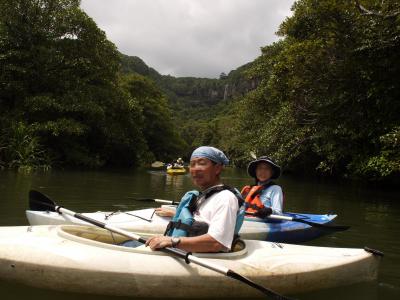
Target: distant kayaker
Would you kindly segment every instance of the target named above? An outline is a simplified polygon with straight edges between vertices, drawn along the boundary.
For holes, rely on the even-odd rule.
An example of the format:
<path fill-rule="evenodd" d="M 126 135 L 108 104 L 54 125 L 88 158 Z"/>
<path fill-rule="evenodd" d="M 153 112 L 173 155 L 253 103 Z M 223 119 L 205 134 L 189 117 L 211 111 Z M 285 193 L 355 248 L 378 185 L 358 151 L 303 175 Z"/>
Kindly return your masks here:
<path fill-rule="evenodd" d="M 238 232 L 243 221 L 244 213 L 243 199 L 238 191 L 222 184 L 220 177 L 223 167 L 229 163 L 228 159 L 222 151 L 216 148 L 208 146 L 202 146 L 193 151 L 190 160 L 190 172 L 193 184 L 198 187 L 201 192 L 195 191 L 191 191 L 186 193 L 181 200 L 175 214 L 166 231 L 167 236 L 156 236 L 148 239 L 146 245 L 154 250 L 167 247 L 175 247 L 192 252 L 218 252 L 222 251 L 226 252 L 230 250 L 236 232 Z M 160 215 L 172 215 L 174 214 L 159 207 L 155 212 Z"/>
<path fill-rule="evenodd" d="M 178 159 L 173 161 L 173 162 L 168 164 L 167 167 L 167 169 L 172 168 L 179 168 L 179 169 L 184 167 L 184 162 L 182 158 L 178 158 Z"/>
<path fill-rule="evenodd" d="M 179 157 L 176 162 L 177 165 L 181 167 L 185 166 L 184 165 L 184 162 L 182 158 Z"/>
<path fill-rule="evenodd" d="M 247 169 L 248 174 L 255 179 L 256 182 L 254 186 L 244 186 L 241 192 L 245 201 L 246 213 L 252 214 L 263 219 L 272 214 L 282 214 L 283 204 L 283 193 L 281 187 L 272 181 L 274 179 L 278 179 L 282 169 L 270 158 L 266 156 L 262 156 L 250 162 Z"/>

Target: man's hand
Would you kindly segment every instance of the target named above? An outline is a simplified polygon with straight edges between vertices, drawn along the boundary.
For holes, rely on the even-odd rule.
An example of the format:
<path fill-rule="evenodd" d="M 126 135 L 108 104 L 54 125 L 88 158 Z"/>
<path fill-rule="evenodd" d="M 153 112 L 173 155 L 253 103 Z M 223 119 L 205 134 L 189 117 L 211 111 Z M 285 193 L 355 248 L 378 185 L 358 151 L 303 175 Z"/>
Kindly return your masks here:
<path fill-rule="evenodd" d="M 154 250 L 160 249 L 168 247 L 172 247 L 172 242 L 171 237 L 167 236 L 154 236 L 150 238 L 149 238 L 146 243 L 145 245 L 150 247 L 153 251 Z"/>
<path fill-rule="evenodd" d="M 258 210 L 257 211 L 254 215 L 257 217 L 261 218 L 263 219 L 272 214 L 272 209 L 269 207 L 265 207 L 263 208 L 262 208 Z"/>

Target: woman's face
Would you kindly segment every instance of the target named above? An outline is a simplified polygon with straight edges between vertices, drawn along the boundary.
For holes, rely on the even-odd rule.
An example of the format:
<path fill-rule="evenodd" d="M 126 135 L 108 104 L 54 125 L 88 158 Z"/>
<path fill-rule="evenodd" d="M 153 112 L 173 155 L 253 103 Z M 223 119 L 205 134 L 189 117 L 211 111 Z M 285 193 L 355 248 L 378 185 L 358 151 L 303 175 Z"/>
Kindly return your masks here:
<path fill-rule="evenodd" d="M 258 180 L 259 181 L 264 181 L 268 180 L 272 177 L 273 173 L 273 170 L 271 166 L 267 163 L 263 162 L 259 162 L 256 167 L 255 174 L 256 172 L 256 177 Z"/>

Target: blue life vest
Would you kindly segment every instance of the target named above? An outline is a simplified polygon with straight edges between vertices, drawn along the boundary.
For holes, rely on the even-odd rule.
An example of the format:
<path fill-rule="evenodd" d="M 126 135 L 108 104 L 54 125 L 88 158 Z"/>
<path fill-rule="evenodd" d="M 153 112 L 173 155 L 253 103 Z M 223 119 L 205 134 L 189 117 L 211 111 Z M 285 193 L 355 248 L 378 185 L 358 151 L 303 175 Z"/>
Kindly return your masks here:
<path fill-rule="evenodd" d="M 165 235 L 172 236 L 188 236 L 189 233 L 193 233 L 194 227 L 193 207 L 193 203 L 196 201 L 200 194 L 199 191 L 194 190 L 186 193 L 182 198 L 176 211 L 175 215 L 170 222 L 166 228 Z M 230 190 L 237 197 L 239 205 L 239 210 L 237 215 L 234 233 L 237 237 L 244 220 L 245 214 L 244 200 L 238 190 L 232 188 L 224 185 L 225 186 L 219 186 L 212 190 L 208 193 L 206 193 L 205 198 L 207 198 L 216 192 L 219 192 L 226 189 Z"/>

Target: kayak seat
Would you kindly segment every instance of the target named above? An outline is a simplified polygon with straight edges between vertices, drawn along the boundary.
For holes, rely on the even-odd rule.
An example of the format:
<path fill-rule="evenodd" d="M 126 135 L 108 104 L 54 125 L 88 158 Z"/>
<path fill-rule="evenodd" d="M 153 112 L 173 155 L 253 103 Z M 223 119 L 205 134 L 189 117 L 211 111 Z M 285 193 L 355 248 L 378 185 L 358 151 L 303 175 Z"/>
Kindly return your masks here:
<path fill-rule="evenodd" d="M 231 251 L 229 252 L 237 252 L 242 251 L 246 247 L 245 243 L 242 239 L 238 238 L 234 240 L 232 244 Z"/>
<path fill-rule="evenodd" d="M 133 240 L 126 240 L 122 242 L 117 244 L 117 245 L 127 247 L 136 248 L 143 245 L 143 243 Z"/>

